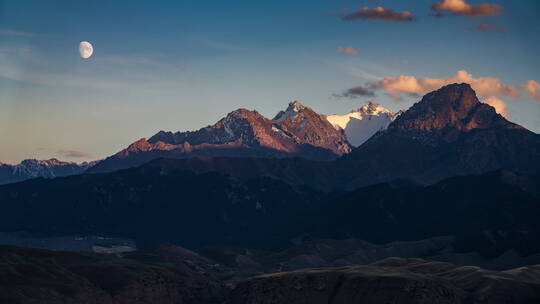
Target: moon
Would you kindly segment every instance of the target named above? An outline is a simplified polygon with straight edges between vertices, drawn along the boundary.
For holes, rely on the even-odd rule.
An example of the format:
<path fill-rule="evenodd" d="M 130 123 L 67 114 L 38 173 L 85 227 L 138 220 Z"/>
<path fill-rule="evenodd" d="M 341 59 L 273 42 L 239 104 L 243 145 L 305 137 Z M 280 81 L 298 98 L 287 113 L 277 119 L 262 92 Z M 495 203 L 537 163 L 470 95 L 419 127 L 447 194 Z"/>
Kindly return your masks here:
<path fill-rule="evenodd" d="M 93 52 L 93 47 L 91 43 L 87 41 L 81 41 L 79 44 L 79 53 L 82 59 L 87 59 L 92 56 Z"/>

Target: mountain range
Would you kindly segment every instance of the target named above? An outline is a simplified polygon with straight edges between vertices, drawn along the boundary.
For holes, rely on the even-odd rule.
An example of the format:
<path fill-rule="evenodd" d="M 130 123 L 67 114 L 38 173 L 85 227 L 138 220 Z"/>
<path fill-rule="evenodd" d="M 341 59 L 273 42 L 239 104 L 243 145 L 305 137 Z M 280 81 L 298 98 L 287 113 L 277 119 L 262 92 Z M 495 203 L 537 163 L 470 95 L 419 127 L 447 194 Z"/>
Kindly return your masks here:
<path fill-rule="evenodd" d="M 353 299 L 377 303 L 536 303 L 540 297 L 539 271 L 540 251 L 540 136 L 502 117 L 492 107 L 479 101 L 469 84 L 450 84 L 428 94 L 406 111 L 394 114 L 373 102 L 344 115 L 321 115 L 295 101 L 271 119 L 244 108 L 232 112 L 215 124 L 192 132 L 159 132 L 147 140 L 143 138 L 114 155 L 94 164 L 24 161 L 22 165 L 0 167 L 14 182 L 29 177 L 43 177 L 0 186 L 0 232 L 22 244 L 28 236 L 33 240 L 51 238 L 82 239 L 88 236 L 109 240 L 90 247 L 114 253 L 113 239 L 124 239 L 130 252 L 123 252 L 120 257 L 5 247 L 0 248 L 0 288 L 0 300 L 15 303 L 52 302 L 65 303 L 91 303 L 92 298 L 107 303 L 137 303 L 156 302 L 215 303 L 348 303 Z"/>
<path fill-rule="evenodd" d="M 16 165 L 0 164 L 0 184 L 11 183 L 37 177 L 50 178 L 79 174 L 85 172 L 109 172 L 141 165 L 156 158 L 231 157 L 283 158 L 298 157 L 313 160 L 329 161 L 348 153 L 378 131 L 385 129 L 394 118 L 401 113 L 394 114 L 373 101 L 344 115 L 325 115 L 316 113 L 313 109 L 302 105 L 298 100 L 290 103 L 286 110 L 280 111 L 273 119 L 269 119 L 254 111 L 239 109 L 230 113 L 215 124 L 196 131 L 174 132 L 161 131 L 148 139 L 142 138 L 121 151 L 103 160 L 81 163 L 63 162 L 56 159 L 44 160 L 27 159 Z"/>
<path fill-rule="evenodd" d="M 81 163 L 58 161 L 60 160 L 54 158 L 52 159 L 46 160 L 26 159 L 15 165 L 0 163 L 0 184 L 5 184 L 17 182 L 38 177 L 49 178 L 80 174 L 89 168 L 96 164 L 96 162 L 85 162 Z"/>
<path fill-rule="evenodd" d="M 148 139 L 140 139 L 121 151 L 100 161 L 80 164 L 61 162 L 53 159 L 48 161 L 26 160 L 17 165 L 0 164 L 0 183 L 4 184 L 37 177 L 48 178 L 75 174 L 109 172 L 138 166 L 158 158 L 186 159 L 187 169 L 194 164 L 190 159 L 203 157 L 218 158 L 224 157 L 268 159 L 301 158 L 307 160 L 295 162 L 287 161 L 282 162 L 297 177 L 311 175 L 314 183 L 353 189 L 360 186 L 399 179 L 421 184 L 430 184 L 451 176 L 483 173 L 503 168 L 520 172 L 533 172 L 540 169 L 540 136 L 502 117 L 490 106 L 480 102 L 468 84 L 456 84 L 446 86 L 427 95 L 405 112 L 393 113 L 373 101 L 344 115 L 322 115 L 296 101 L 289 104 L 287 109 L 278 113 L 272 120 L 255 111 L 240 109 L 232 112 L 215 124 L 196 131 L 180 132 L 169 132 L 161 131 Z M 220 160 L 204 164 L 208 171 L 216 170 Z M 222 165 L 220 170 L 235 171 L 234 166 L 229 164 L 229 170 Z M 237 160 L 235 166 L 243 166 Z M 299 169 L 292 166 L 302 164 Z M 324 180 L 315 181 L 318 176 Z M 331 165 L 321 163 L 330 161 Z"/>
<path fill-rule="evenodd" d="M 227 222 L 238 215 L 244 225 L 251 225 L 241 218 L 245 217 L 257 223 L 273 223 L 310 210 L 344 192 L 378 184 L 391 184 L 414 187 L 428 187 L 455 176 L 480 175 L 503 169 L 533 179 L 540 170 L 540 136 L 503 118 L 490 106 L 480 102 L 469 84 L 452 84 L 430 93 L 397 117 L 375 103 L 371 103 L 339 119 L 335 116 L 328 118 L 297 102 L 292 103 L 271 120 L 254 111 L 242 109 L 232 112 L 212 126 L 193 132 L 159 132 L 148 140 L 144 139 L 87 169 L 83 175 L 44 180 L 36 180 L 0 187 L 1 207 L 10 215 L 2 224 L 4 232 L 14 229 L 55 232 L 90 233 L 121 233 L 115 229 L 132 229 L 127 216 L 125 224 L 115 216 L 130 214 L 145 221 L 142 210 L 153 212 L 173 208 L 169 214 L 197 215 L 201 206 L 208 203 L 217 205 L 211 209 L 220 220 L 213 223 Z M 343 121 L 352 119 L 377 121 L 377 116 L 391 121 L 387 127 L 383 126 L 364 143 L 353 149 L 346 137 Z M 74 164 L 51 161 L 51 165 L 63 165 L 74 170 L 61 172 L 64 176 L 83 168 Z M 24 164 L 39 164 L 49 170 L 49 162 L 25 161 Z M 146 209 L 149 202 L 163 207 Z M 323 156 L 324 161 L 308 159 L 315 156 Z M 482 189 L 485 197 L 491 197 L 488 189 Z M 47 177 L 61 175 L 58 170 Z M 131 231 L 129 237 L 136 237 L 137 233 Z M 116 207 L 126 211 L 115 213 Z M 61 213 L 65 218 L 56 219 Z"/>
<path fill-rule="evenodd" d="M 169 132 L 161 131 L 147 140 L 143 138 L 116 154 L 105 159 L 89 170 L 89 172 L 107 172 L 139 165 L 159 157 L 174 158 L 213 157 L 242 157 L 275 158 L 300 157 L 312 160 L 333 160 L 342 155 L 350 152 L 352 147 L 342 129 L 332 125 L 325 115 L 321 115 L 297 101 L 293 101 L 285 111 L 281 111 L 272 119 L 268 119 L 256 111 L 241 109 L 232 112 L 213 125 L 191 132 Z"/>
<path fill-rule="evenodd" d="M 174 163 L 176 168 L 192 169 L 195 162 L 201 169 L 201 162 L 187 159 L 195 157 L 211 157 L 216 160 L 203 162 L 206 171 L 223 171 L 233 175 L 242 161 L 220 161 L 219 157 L 252 158 L 280 158 L 301 157 L 307 161 L 282 161 L 280 166 L 260 165 L 272 161 L 258 160 L 253 172 L 275 176 L 294 175 L 312 186 L 326 184 L 328 191 L 334 188 L 353 189 L 366 185 L 397 180 L 406 180 L 412 183 L 428 185 L 452 176 L 478 174 L 500 169 L 506 169 L 521 172 L 535 172 L 540 170 L 540 136 L 504 118 L 492 107 L 479 101 L 469 84 L 456 84 L 446 86 L 425 96 L 404 113 L 393 114 L 375 103 L 370 103 L 353 112 L 343 115 L 321 115 L 297 102 L 291 103 L 286 111 L 282 111 L 271 121 L 254 112 L 241 110 L 233 112 L 213 126 L 194 132 L 180 132 L 176 133 L 160 132 L 147 141 L 143 139 L 88 169 L 89 173 L 106 172 L 138 165 L 157 158 L 183 158 L 188 160 Z M 355 148 L 349 141 L 357 142 L 368 139 Z M 266 172 L 261 171 L 261 166 L 269 167 Z M 227 130 L 236 136 L 231 138 Z M 220 141 L 210 141 L 216 138 Z"/>

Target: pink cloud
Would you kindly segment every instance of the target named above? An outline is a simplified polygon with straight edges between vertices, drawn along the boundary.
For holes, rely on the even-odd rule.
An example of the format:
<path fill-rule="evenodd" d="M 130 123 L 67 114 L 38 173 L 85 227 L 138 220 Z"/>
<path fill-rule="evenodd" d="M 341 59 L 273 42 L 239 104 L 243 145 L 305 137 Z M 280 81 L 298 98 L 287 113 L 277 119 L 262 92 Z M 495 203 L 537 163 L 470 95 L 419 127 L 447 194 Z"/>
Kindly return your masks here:
<path fill-rule="evenodd" d="M 513 98 L 517 98 L 521 95 L 519 91 L 515 86 L 503 84 L 500 78 L 488 77 L 474 78 L 471 74 L 464 70 L 460 70 L 455 75 L 445 78 L 417 78 L 413 76 L 404 75 L 400 75 L 396 77 L 387 77 L 380 81 L 371 85 L 383 89 L 388 92 L 398 93 L 419 94 L 423 94 L 437 89 L 445 85 L 453 83 L 469 83 L 479 96 L 487 97 L 494 96 Z M 396 99 L 402 97 L 398 95 Z"/>
<path fill-rule="evenodd" d="M 539 100 L 540 102 L 540 83 L 534 80 L 529 80 L 522 85 L 522 88 L 528 92 L 530 97 L 536 100 Z"/>
<path fill-rule="evenodd" d="M 502 33 L 506 33 L 507 31 L 506 29 L 501 27 L 497 27 L 490 23 L 485 22 L 478 24 L 477 30 L 481 32 L 487 33 L 492 32 Z"/>
<path fill-rule="evenodd" d="M 94 157 L 92 155 L 85 152 L 74 150 L 60 150 L 56 153 L 62 157 L 69 158 L 90 158 Z"/>
<path fill-rule="evenodd" d="M 356 55 L 360 52 L 358 50 L 352 47 L 339 47 L 338 46 L 337 51 L 344 54 L 352 55 Z"/>
<path fill-rule="evenodd" d="M 483 22 L 485 23 L 480 23 L 478 26 L 478 30 L 482 32 L 487 32 L 491 31 L 493 27 L 492 24 L 488 23 Z"/>
<path fill-rule="evenodd" d="M 437 2 L 431 6 L 433 10 L 439 12 L 447 12 L 452 13 L 458 15 L 463 15 L 472 17 L 487 16 L 498 15 L 503 11 L 503 7 L 496 4 L 492 4 L 484 3 L 476 5 L 472 5 L 468 3 L 464 0 L 444 0 L 441 2 Z"/>
<path fill-rule="evenodd" d="M 507 110 L 507 105 L 503 100 L 498 98 L 499 97 L 491 96 L 482 100 L 482 102 L 488 104 L 493 107 L 494 107 L 497 113 L 508 119 L 509 117 Z"/>
<path fill-rule="evenodd" d="M 346 15 L 341 19 L 345 20 L 366 19 L 376 19 L 388 21 L 392 21 L 397 22 L 397 21 L 404 22 L 409 22 L 414 20 L 413 14 L 407 11 L 401 12 L 395 11 L 391 9 L 380 7 L 378 7 L 371 9 L 367 7 L 363 7 L 350 14 Z"/>

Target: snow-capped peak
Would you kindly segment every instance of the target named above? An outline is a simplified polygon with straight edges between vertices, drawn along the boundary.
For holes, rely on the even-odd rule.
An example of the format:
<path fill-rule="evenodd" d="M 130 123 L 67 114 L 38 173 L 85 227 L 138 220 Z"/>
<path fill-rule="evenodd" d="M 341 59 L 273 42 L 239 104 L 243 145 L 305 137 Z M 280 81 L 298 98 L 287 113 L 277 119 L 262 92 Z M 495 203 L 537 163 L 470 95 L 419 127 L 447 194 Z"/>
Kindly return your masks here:
<path fill-rule="evenodd" d="M 278 123 L 289 118 L 294 116 L 298 113 L 304 110 L 305 108 L 307 108 L 298 101 L 296 100 L 290 103 L 285 111 L 280 111 L 273 119 L 274 122 Z"/>
<path fill-rule="evenodd" d="M 344 132 L 350 144 L 356 147 L 359 146 L 363 143 L 378 131 L 386 129 L 391 122 L 395 119 L 396 115 L 376 102 L 372 101 L 349 113 L 342 115 L 327 115 L 326 118 L 335 128 L 344 130 Z"/>
<path fill-rule="evenodd" d="M 52 178 L 59 176 L 64 176 L 78 174 L 83 172 L 90 167 L 96 164 L 96 162 L 85 162 L 78 164 L 74 162 L 66 162 L 54 158 L 46 160 L 30 159 L 26 159 L 17 164 L 3 164 L 2 168 L 2 172 L 0 180 L 0 184 L 22 181 L 27 179 L 39 177 Z"/>
<path fill-rule="evenodd" d="M 289 103 L 287 110 L 288 111 L 300 112 L 301 110 L 305 109 L 305 106 L 301 104 L 298 100 L 296 100 L 294 101 Z"/>
<path fill-rule="evenodd" d="M 374 101 L 370 101 L 369 103 L 364 105 L 357 110 L 355 111 L 366 115 L 378 115 L 382 113 L 384 113 L 392 115 L 393 113 L 389 110 L 383 107 L 378 103 Z"/>

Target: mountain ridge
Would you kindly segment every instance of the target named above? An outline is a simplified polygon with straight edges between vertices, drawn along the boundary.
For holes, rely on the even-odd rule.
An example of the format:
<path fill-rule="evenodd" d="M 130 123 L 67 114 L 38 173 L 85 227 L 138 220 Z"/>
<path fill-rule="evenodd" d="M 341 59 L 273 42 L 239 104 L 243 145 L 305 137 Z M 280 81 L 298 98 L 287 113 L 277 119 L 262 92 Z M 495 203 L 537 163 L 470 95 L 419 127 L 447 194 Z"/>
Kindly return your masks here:
<path fill-rule="evenodd" d="M 342 154 L 349 153 L 352 148 L 341 130 L 337 130 L 328 122 L 324 116 L 303 105 L 298 100 L 290 103 L 287 109 L 277 114 L 273 121 L 253 110 L 239 109 L 231 112 L 213 125 L 195 131 L 179 132 L 170 132 L 160 131 L 148 139 L 142 139 L 132 144 L 127 148 L 108 158 L 91 168 L 89 172 L 107 172 L 139 165 L 156 158 L 164 157 L 173 158 L 208 157 L 252 157 L 275 158 L 302 157 L 313 160 L 333 160 Z"/>
<path fill-rule="evenodd" d="M 4 184 L 18 182 L 33 178 L 43 177 L 44 178 L 52 178 L 79 174 L 96 164 L 96 161 L 90 162 L 84 162 L 80 163 L 61 161 L 55 158 L 52 158 L 47 160 L 27 159 L 23 160 L 18 164 L 11 165 L 13 164 L 0 163 L 0 184 Z"/>

